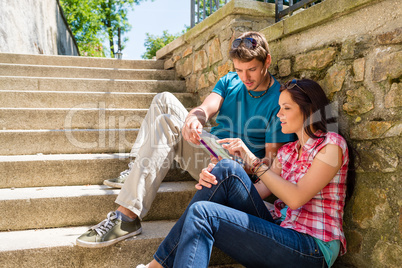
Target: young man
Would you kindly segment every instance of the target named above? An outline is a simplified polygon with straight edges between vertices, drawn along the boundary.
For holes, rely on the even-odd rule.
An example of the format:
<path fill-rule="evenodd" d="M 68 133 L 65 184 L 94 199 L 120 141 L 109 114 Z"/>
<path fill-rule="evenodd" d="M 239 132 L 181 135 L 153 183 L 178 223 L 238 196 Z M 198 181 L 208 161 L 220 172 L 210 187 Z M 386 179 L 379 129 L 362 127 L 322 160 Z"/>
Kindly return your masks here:
<path fill-rule="evenodd" d="M 188 113 L 182 104 L 170 93 L 163 93 L 156 95 L 141 126 L 138 136 L 132 150 L 135 161 L 130 164 L 130 171 L 116 200 L 120 206 L 117 210 L 108 214 L 106 219 L 77 238 L 77 245 L 88 247 L 101 247 L 110 245 L 127 238 L 141 233 L 141 227 L 140 220 L 147 214 L 156 195 L 157 190 L 174 160 L 197 180 L 202 169 L 207 166 L 211 156 L 200 145 L 200 134 L 215 136 L 220 139 L 227 138 L 241 138 L 251 151 L 266 162 L 271 162 L 282 144 L 296 139 L 293 135 L 285 135 L 281 131 L 280 121 L 276 119 L 276 115 L 279 110 L 278 101 L 280 84 L 267 72 L 271 62 L 267 40 L 260 34 L 255 32 L 248 32 L 243 34 L 231 44 L 230 55 L 236 71 L 228 74 L 220 79 L 211 93 L 200 106 L 193 109 Z M 216 121 L 218 125 L 210 130 L 210 134 L 202 130 L 208 120 L 219 112 Z M 200 189 L 200 183 L 195 188 Z"/>

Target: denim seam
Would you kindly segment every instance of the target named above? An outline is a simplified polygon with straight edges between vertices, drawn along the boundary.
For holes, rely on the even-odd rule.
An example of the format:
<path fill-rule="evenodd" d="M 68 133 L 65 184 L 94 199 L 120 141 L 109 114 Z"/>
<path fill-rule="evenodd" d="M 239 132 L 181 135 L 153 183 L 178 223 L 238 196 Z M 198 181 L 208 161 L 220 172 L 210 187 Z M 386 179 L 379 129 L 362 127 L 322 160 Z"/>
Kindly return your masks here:
<path fill-rule="evenodd" d="M 199 239 L 201 235 L 201 230 L 199 230 L 197 239 L 196 240 L 197 242 L 194 249 L 196 253 L 196 251 L 197 251 Z M 195 258 L 195 253 L 192 257 L 193 257 L 191 261 L 191 266 L 194 262 Z M 205 226 L 205 221 L 207 220 L 204 220 L 204 224 Z M 190 257 L 192 256 L 188 256 Z"/>
<path fill-rule="evenodd" d="M 179 243 L 178 241 L 177 243 L 169 253 L 169 255 L 168 253 L 165 259 L 163 259 L 163 260 L 158 257 L 157 258 L 162 262 L 161 265 L 167 268 L 168 268 L 168 266 L 163 264 L 166 264 L 166 260 L 170 257 L 173 251 L 178 247 Z M 156 253 L 153 255 L 156 256 Z"/>
<path fill-rule="evenodd" d="M 169 268 L 166 263 L 157 256 L 155 252 L 155 254 L 153 256 L 156 261 L 161 265 L 166 268 Z"/>
<path fill-rule="evenodd" d="M 245 227 L 237 223 L 232 222 L 218 216 L 207 216 L 211 218 L 213 218 L 211 217 L 217 218 L 223 221 L 229 222 L 232 224 L 234 224 L 244 229 L 254 233 L 268 239 L 270 239 L 276 243 L 279 246 L 286 248 L 286 249 L 297 253 L 305 257 L 316 259 L 325 258 L 322 256 L 315 256 L 307 254 L 304 253 L 294 249 L 285 245 L 284 245 L 275 239 L 262 234 L 263 233 L 256 232 L 256 231 Z M 264 220 L 263 218 L 262 220 Z M 273 222 L 272 224 L 274 224 Z"/>

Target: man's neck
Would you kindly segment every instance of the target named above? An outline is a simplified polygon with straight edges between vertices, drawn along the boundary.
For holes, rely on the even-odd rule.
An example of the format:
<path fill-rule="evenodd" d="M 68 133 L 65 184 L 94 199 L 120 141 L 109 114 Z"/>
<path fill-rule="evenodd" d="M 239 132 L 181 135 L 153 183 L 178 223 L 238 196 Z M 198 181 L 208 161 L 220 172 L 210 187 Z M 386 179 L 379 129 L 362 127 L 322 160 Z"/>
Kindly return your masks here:
<path fill-rule="evenodd" d="M 268 90 L 267 89 L 272 85 L 273 79 L 271 77 L 270 73 L 267 70 L 266 76 L 265 74 L 264 80 L 257 88 L 252 91 L 257 92 Z"/>

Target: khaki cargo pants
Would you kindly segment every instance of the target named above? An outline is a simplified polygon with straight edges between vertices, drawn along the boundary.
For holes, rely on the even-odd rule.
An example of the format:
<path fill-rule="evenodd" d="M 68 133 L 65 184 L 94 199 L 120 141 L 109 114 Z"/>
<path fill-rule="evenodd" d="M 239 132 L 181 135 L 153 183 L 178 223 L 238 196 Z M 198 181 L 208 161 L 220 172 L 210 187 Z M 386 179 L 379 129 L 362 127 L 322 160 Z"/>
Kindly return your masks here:
<path fill-rule="evenodd" d="M 156 95 L 142 123 L 137 137 L 131 151 L 131 156 L 135 158 L 133 167 L 124 184 L 116 200 L 116 203 L 131 210 L 142 219 L 148 212 L 159 188 L 162 181 L 173 164 L 177 164 L 184 170 L 190 173 L 191 176 L 198 181 L 199 174 L 203 168 L 207 166 L 210 161 L 210 155 L 201 147 L 195 145 L 184 140 L 181 134 L 181 130 L 188 112 L 178 99 L 171 93 L 165 92 Z"/>

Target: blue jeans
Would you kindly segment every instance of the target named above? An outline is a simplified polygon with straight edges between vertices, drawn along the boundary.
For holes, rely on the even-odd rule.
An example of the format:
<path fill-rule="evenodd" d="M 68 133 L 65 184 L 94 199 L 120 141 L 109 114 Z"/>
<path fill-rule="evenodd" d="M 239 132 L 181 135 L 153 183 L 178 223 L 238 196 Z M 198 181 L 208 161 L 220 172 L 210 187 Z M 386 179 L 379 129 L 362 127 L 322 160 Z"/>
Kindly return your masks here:
<path fill-rule="evenodd" d="M 283 228 L 276 224 L 248 176 L 241 166 L 234 161 L 224 159 L 218 163 L 212 172 L 218 180 L 218 184 L 208 188 L 204 188 L 196 193 L 187 208 L 158 249 L 154 256 L 156 261 L 165 267 L 208 267 L 213 245 L 221 250 L 244 266 L 251 267 L 326 267 L 325 259 L 313 237 L 290 229 Z"/>

